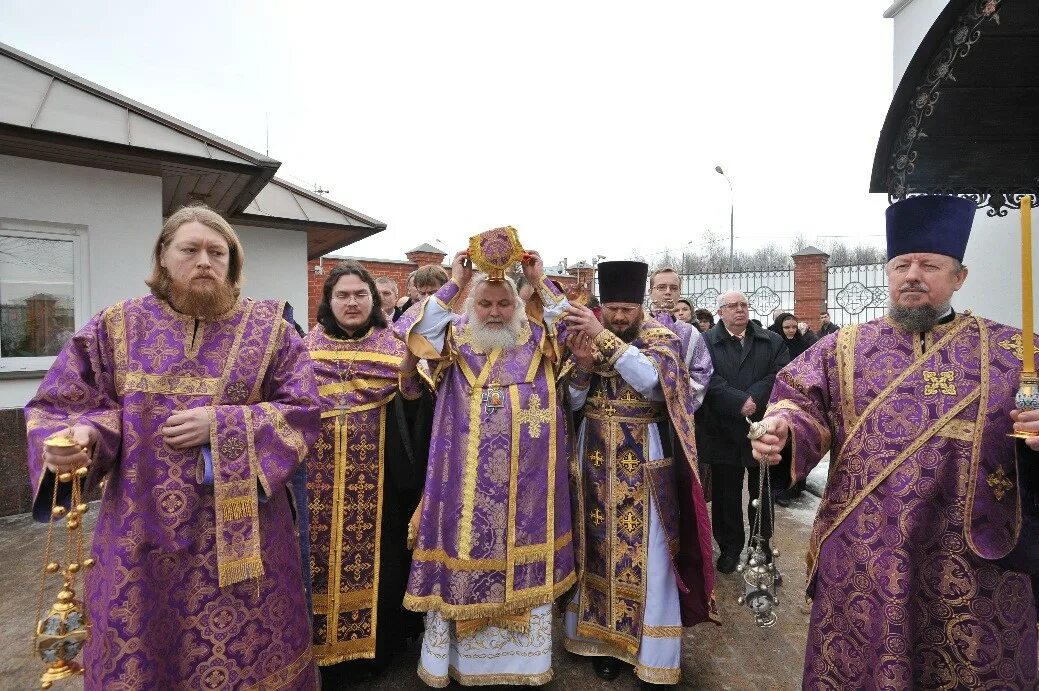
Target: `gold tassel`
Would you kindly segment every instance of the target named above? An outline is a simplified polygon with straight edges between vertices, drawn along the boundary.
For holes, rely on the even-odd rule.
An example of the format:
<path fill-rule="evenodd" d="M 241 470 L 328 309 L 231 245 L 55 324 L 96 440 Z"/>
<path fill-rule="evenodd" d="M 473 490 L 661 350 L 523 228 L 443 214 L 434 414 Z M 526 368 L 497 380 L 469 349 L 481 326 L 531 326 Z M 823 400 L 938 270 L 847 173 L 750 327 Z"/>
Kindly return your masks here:
<path fill-rule="evenodd" d="M 264 573 L 261 557 L 249 557 L 224 564 L 222 562 L 218 567 L 218 578 L 220 587 L 231 585 L 250 579 L 259 579 Z"/>
<path fill-rule="evenodd" d="M 222 500 L 220 504 L 220 510 L 223 520 L 228 521 L 234 521 L 252 517 L 254 514 L 252 497 L 244 496 L 246 497 L 238 497 Z"/>

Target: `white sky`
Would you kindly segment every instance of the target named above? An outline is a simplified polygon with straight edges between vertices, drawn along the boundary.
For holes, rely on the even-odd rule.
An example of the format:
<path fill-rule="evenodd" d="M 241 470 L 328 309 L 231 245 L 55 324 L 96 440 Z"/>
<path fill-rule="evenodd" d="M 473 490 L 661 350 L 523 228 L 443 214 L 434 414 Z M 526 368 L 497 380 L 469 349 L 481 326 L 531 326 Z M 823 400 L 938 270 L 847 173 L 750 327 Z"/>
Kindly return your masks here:
<path fill-rule="evenodd" d="M 481 1 L 253 2 L 81 2 L 0 1 L 0 41 L 258 152 L 267 150 L 265 124 L 269 120 L 270 156 L 284 162 L 279 174 L 308 187 L 318 181 L 332 199 L 388 223 L 387 231 L 346 248 L 350 255 L 395 258 L 424 241 L 461 250 L 470 235 L 494 226 L 515 225 L 526 247 L 540 250 L 548 262 L 588 260 L 597 253 L 616 259 L 699 246 L 705 228 L 728 239 L 730 189 L 713 167 L 722 165 L 734 185 L 736 245 L 749 250 L 773 240 L 786 247 L 798 233 L 823 246 L 839 235 L 850 243 L 881 244 L 886 197 L 867 193 L 876 141 L 891 98 L 892 24 L 881 17 L 890 0 L 666 2 Z"/>

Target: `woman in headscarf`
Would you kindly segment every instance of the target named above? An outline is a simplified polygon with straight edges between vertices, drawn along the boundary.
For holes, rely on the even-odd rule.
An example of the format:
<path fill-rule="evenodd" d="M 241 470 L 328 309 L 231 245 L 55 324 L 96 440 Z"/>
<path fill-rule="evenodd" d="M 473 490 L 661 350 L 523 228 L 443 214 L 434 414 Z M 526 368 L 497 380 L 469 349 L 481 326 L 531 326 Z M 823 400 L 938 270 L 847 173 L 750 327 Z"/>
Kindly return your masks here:
<path fill-rule="evenodd" d="M 777 316 L 773 324 L 769 328 L 781 336 L 789 351 L 791 362 L 800 355 L 814 343 L 815 339 L 800 331 L 797 318 L 792 313 L 784 312 Z M 776 495 L 775 503 L 783 507 L 788 507 L 792 500 L 799 498 L 805 486 L 805 481 L 801 480 L 788 489 L 782 491 Z"/>
<path fill-rule="evenodd" d="M 675 303 L 673 314 L 676 320 L 688 323 L 692 323 L 693 315 L 693 309 L 692 304 L 687 298 L 679 298 Z"/>

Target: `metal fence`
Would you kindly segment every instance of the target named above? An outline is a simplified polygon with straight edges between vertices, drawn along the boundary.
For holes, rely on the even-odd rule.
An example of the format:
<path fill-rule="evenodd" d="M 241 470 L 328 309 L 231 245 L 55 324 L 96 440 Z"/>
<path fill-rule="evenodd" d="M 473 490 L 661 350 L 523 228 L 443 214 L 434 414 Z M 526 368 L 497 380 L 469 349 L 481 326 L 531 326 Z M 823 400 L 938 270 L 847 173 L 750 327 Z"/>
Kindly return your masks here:
<path fill-rule="evenodd" d="M 738 290 L 747 295 L 750 306 L 751 317 L 759 319 L 765 326 L 771 325 L 771 316 L 774 310 L 780 308 L 793 312 L 794 300 L 794 271 L 789 270 L 687 275 L 681 275 L 682 294 L 695 303 L 695 308 L 704 308 L 716 312 L 718 296 L 729 291 Z"/>
<path fill-rule="evenodd" d="M 887 280 L 883 264 L 843 266 L 827 267 L 827 302 L 831 321 L 838 325 L 863 323 L 880 317 L 885 313 L 888 296 Z"/>

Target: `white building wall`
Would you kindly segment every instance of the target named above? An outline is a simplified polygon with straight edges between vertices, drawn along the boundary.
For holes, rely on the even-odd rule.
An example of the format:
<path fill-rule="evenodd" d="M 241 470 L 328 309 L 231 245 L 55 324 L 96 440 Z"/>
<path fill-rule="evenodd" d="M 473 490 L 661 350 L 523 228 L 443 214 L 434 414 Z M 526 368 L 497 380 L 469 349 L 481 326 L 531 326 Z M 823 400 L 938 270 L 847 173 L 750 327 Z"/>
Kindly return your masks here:
<path fill-rule="evenodd" d="M 143 282 L 150 270 L 149 255 L 162 222 L 160 178 L 0 155 L 0 218 L 20 221 L 54 223 L 85 227 L 87 251 L 86 292 L 88 303 L 75 324 L 77 329 L 92 315 L 111 304 L 147 291 Z M 21 407 L 31 398 L 42 379 L 42 375 L 27 379 L 0 379 L 0 408 Z"/>
<path fill-rule="evenodd" d="M 1022 322 L 1021 299 L 1020 212 L 1011 209 L 1005 218 L 990 218 L 985 209 L 977 212 L 964 261 L 970 270 L 967 281 L 952 302 L 958 310 L 971 309 L 975 314 L 1020 327 Z M 947 0 L 911 0 L 894 4 L 885 15 L 894 18 L 894 71 L 896 88 L 921 41 L 937 17 L 947 4 Z M 1033 235 L 1039 235 L 1039 214 L 1033 213 Z M 1033 257 L 1039 257 L 1039 245 L 1033 237 Z M 1035 309 L 1035 323 L 1039 324 L 1039 309 Z M 922 129 L 927 130 L 927 122 L 925 118 Z"/>
<path fill-rule="evenodd" d="M 305 232 L 234 225 L 245 249 L 245 280 L 242 290 L 243 296 L 259 299 L 287 300 L 294 310 L 295 321 L 307 329 L 308 290 L 306 273 L 307 261 L 307 237 Z"/>

